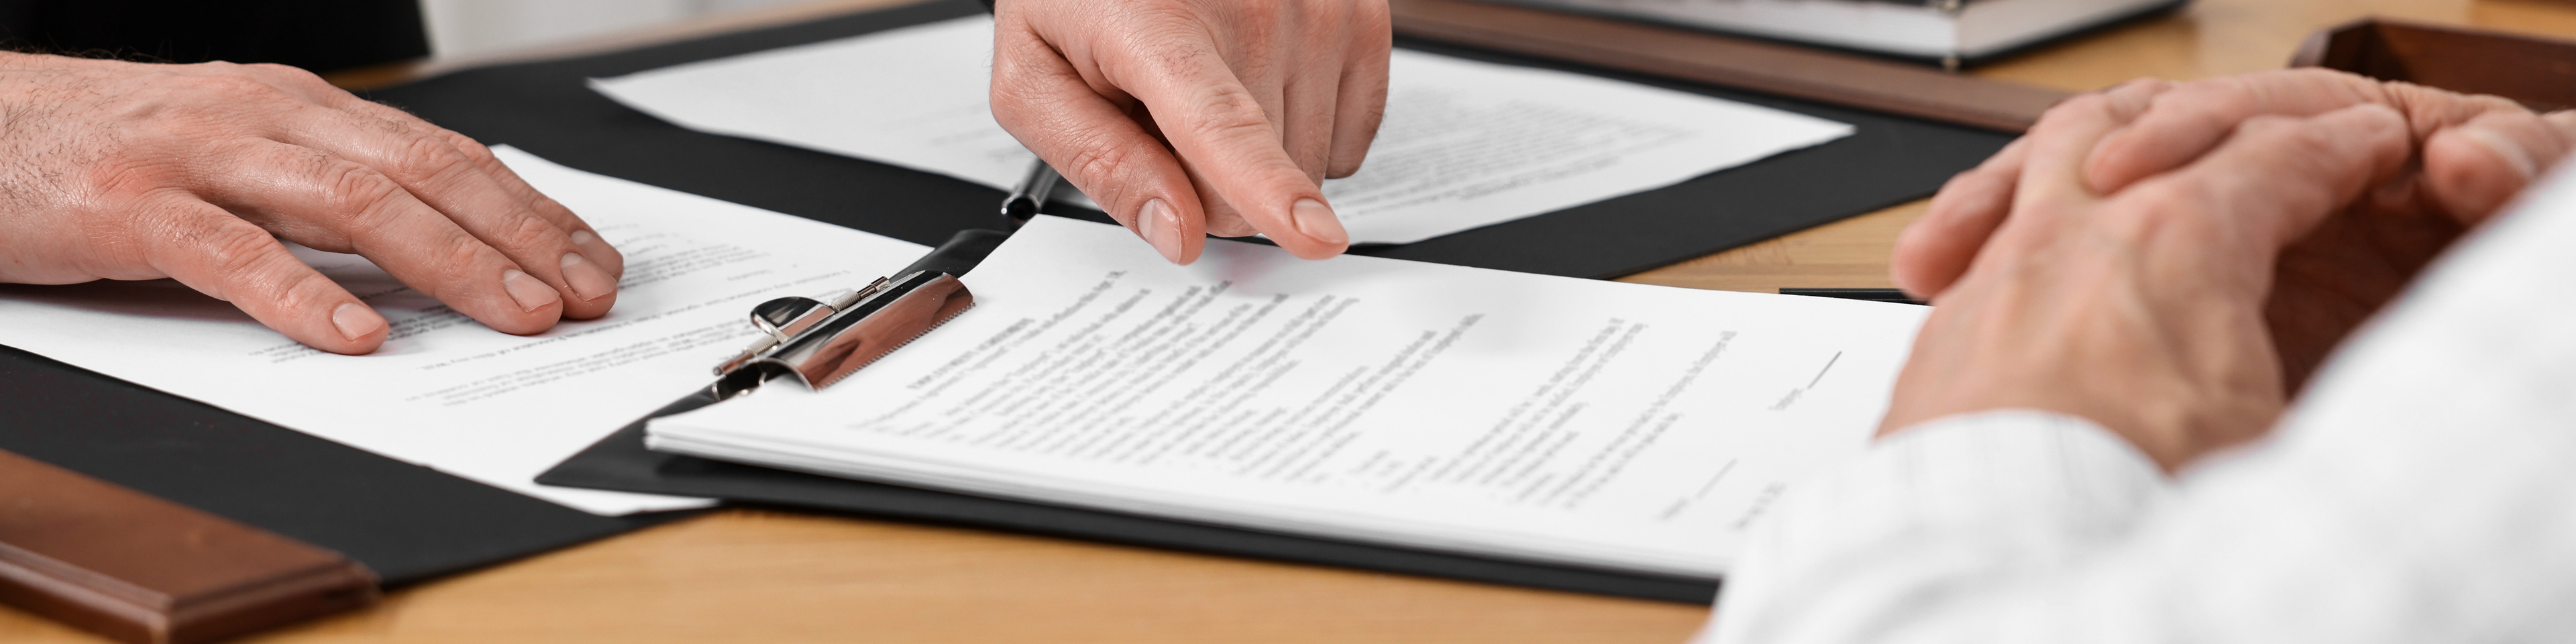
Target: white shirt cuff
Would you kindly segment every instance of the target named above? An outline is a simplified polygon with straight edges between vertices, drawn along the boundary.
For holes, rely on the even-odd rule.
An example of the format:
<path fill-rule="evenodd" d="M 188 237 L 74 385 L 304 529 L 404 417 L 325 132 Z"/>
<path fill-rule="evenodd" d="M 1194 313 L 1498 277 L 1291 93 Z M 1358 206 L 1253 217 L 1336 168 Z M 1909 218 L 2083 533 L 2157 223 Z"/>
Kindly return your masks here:
<path fill-rule="evenodd" d="M 1717 609 L 1698 642 L 1848 642 L 1886 633 L 1943 606 L 1940 597 L 2018 570 L 2057 566 L 2093 546 L 2128 533 L 2171 486 L 2154 462 L 2123 439 L 2087 419 L 2052 412 L 2012 409 L 1957 415 L 1926 421 L 1889 436 L 1856 461 L 1793 487 L 1783 504 L 1754 534 L 1726 580 Z"/>

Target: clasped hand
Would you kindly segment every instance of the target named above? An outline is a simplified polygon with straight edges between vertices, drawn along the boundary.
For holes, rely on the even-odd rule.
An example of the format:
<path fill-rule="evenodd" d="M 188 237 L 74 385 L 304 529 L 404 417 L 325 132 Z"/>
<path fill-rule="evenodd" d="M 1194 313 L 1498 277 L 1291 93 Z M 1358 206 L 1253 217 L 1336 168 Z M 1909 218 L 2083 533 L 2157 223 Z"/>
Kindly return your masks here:
<path fill-rule="evenodd" d="M 2205 453 L 2262 436 L 2310 374 L 2347 335 L 2389 302 L 2433 259 L 2576 145 L 2576 116 L 2540 115 L 2497 97 L 2469 96 L 2321 70 L 2294 70 L 2180 84 L 2144 80 L 2071 100 L 2050 111 L 2028 135 L 1944 187 L 1925 216 L 1901 236 L 1892 262 L 1898 284 L 1938 305 L 1921 331 L 1881 430 L 1887 433 L 1944 415 L 2007 407 L 2040 409 L 2087 417 L 2118 433 L 2170 470 L 2184 467 Z"/>

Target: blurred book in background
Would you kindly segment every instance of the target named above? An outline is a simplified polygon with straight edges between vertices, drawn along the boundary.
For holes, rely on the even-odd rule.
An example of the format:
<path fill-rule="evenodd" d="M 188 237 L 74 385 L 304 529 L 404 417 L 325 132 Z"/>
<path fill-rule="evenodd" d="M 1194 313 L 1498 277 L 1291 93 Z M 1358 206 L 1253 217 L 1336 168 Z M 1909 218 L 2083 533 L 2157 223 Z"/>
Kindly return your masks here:
<path fill-rule="evenodd" d="M 1509 3 L 1626 17 L 1702 29 L 1932 61 L 1953 68 L 2120 21 L 2182 6 L 2189 0 L 1491 0 Z"/>

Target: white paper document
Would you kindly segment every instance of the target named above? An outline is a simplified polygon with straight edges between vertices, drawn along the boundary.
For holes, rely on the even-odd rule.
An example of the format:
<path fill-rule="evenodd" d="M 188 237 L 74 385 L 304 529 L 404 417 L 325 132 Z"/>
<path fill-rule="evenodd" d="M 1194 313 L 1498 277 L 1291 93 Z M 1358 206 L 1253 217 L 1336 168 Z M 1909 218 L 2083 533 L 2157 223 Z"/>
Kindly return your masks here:
<path fill-rule="evenodd" d="M 647 443 L 662 450 L 871 480 L 1285 532 L 1693 577 L 1719 575 L 1742 530 L 1796 477 L 1864 449 L 1926 308 L 1838 299 L 1706 291 L 1551 277 L 1355 256 L 1308 263 L 1271 246 L 1217 241 L 1194 266 L 1173 266 L 1114 226 L 1040 217 L 964 278 L 978 304 L 943 326 L 819 394 L 782 380 L 748 397 L 652 422 Z"/>
<path fill-rule="evenodd" d="M 1848 135 L 1852 126 L 1784 111 L 1586 75 L 1481 62 L 1400 49 L 1393 53 L 1386 119 L 1361 171 L 1323 186 L 1356 242 L 1405 243 L 1648 190 Z M 1023 175 L 1034 156 L 994 121 L 987 103 L 993 22 L 978 16 L 593 80 L 593 88 L 627 105 L 688 128 L 810 148 L 922 170 L 1007 189 Z"/>
<path fill-rule="evenodd" d="M 401 284 L 361 257 L 294 248 L 297 254 L 377 309 L 392 326 L 386 343 L 372 355 L 342 356 L 308 348 L 269 330 L 229 305 L 167 280 L 51 286 L 0 285 L 0 343 L 373 452 L 596 513 L 613 514 L 708 505 L 701 499 L 539 486 L 531 478 L 634 420 L 714 380 L 710 370 L 758 334 L 746 321 L 750 307 L 772 296 L 810 294 L 859 285 L 919 258 L 925 247 L 844 228 L 558 166 L 513 148 L 495 152 L 530 184 L 572 209 L 624 254 L 627 267 L 616 308 L 599 320 L 567 321 L 538 336 L 513 336 L 494 331 Z"/>

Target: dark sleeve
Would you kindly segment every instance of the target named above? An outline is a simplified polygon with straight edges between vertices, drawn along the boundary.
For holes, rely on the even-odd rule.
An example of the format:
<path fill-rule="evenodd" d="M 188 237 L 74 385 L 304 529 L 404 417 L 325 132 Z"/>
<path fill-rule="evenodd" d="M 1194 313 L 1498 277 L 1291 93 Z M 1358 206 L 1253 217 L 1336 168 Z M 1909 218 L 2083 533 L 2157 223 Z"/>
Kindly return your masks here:
<path fill-rule="evenodd" d="M 321 72 L 427 57 L 430 52 L 418 0 L 0 0 L 0 35 L 9 49 L 183 63 L 215 60 L 283 63 Z"/>

